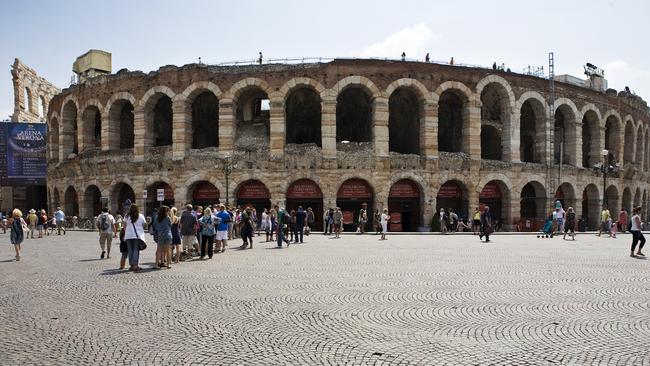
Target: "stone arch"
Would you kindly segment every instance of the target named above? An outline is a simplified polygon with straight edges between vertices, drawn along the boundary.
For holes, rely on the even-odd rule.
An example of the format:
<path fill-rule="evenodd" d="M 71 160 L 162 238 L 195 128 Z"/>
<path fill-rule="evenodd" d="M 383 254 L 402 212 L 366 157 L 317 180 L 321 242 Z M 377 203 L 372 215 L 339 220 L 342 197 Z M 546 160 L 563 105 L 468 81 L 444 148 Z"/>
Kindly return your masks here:
<path fill-rule="evenodd" d="M 635 162 L 640 169 L 642 169 L 644 161 L 644 146 L 643 125 L 639 122 L 639 123 L 635 133 L 636 137 L 635 150 L 636 148 L 635 158 Z"/>
<path fill-rule="evenodd" d="M 600 220 L 600 205 L 602 193 L 599 190 L 598 185 L 591 183 L 586 185 L 583 190 L 582 197 L 581 219 L 586 220 L 586 225 L 588 230 L 597 230 Z"/>
<path fill-rule="evenodd" d="M 388 100 L 389 120 L 388 124 L 389 130 L 389 151 L 405 154 L 421 154 L 423 146 L 422 141 L 425 129 L 426 107 L 427 103 L 426 92 L 413 86 L 405 85 L 392 89 Z"/>
<path fill-rule="evenodd" d="M 59 144 L 61 148 L 61 153 L 60 160 L 64 160 L 71 154 L 76 154 L 79 152 L 78 129 L 78 105 L 75 99 L 67 98 L 66 99 L 62 109 L 62 123 L 60 133 Z"/>
<path fill-rule="evenodd" d="M 503 226 L 509 227 L 513 223 L 512 210 L 511 184 L 510 180 L 492 179 L 478 186 L 482 188 L 478 192 L 479 206 L 484 205 L 489 206 L 493 221 L 496 223 L 497 221 Z M 468 223 L 472 219 L 468 217 Z"/>
<path fill-rule="evenodd" d="M 603 121 L 605 130 L 605 147 L 610 153 L 610 161 L 615 162 L 622 161 L 621 148 L 622 141 L 621 136 L 623 135 L 621 125 L 621 118 L 617 111 L 613 110 L 609 110 L 603 117 Z"/>
<path fill-rule="evenodd" d="M 623 189 L 623 193 L 621 198 L 622 204 L 621 206 L 626 209 L 628 213 L 632 212 L 633 204 L 632 193 L 632 189 L 631 191 L 630 187 L 626 187 Z M 616 217 L 615 213 L 621 208 L 619 207 L 610 207 L 610 211 L 611 211 L 613 217 Z"/>
<path fill-rule="evenodd" d="M 102 115 L 103 108 L 101 104 L 98 100 L 93 98 L 87 101 L 82 108 L 81 123 L 79 134 L 80 150 L 83 151 L 95 148 L 99 149 L 101 147 Z"/>
<path fill-rule="evenodd" d="M 383 95 L 379 88 L 369 79 L 363 76 L 348 76 L 338 81 L 331 89 L 334 93 L 333 97 L 338 99 L 338 95 L 343 92 L 350 87 L 359 87 L 363 89 L 370 95 L 373 100 L 376 98 L 383 96 Z"/>
<path fill-rule="evenodd" d="M 322 146 L 322 98 L 323 86 L 314 81 L 306 78 L 299 78 L 305 80 L 298 80 L 292 79 L 294 82 L 288 85 L 283 86 L 287 90 L 279 92 L 283 95 L 284 101 L 284 112 L 286 124 L 285 135 L 286 143 L 291 144 L 314 144 L 319 147 Z"/>
<path fill-rule="evenodd" d="M 293 90 L 305 87 L 310 88 L 314 90 L 320 95 L 321 99 L 324 99 L 326 92 L 326 88 L 319 82 L 311 78 L 305 77 L 296 77 L 289 80 L 280 87 L 278 94 L 285 102 L 288 96 Z"/>
<path fill-rule="evenodd" d="M 514 108 L 515 102 L 514 94 L 508 83 L 502 78 L 495 75 L 490 75 L 479 82 L 476 95 L 480 98 L 481 112 L 481 155 L 482 159 L 495 160 L 503 160 L 504 151 L 509 154 L 511 148 L 510 144 L 511 138 L 511 116 Z"/>
<path fill-rule="evenodd" d="M 64 211 L 67 216 L 79 216 L 79 199 L 77 190 L 71 185 L 66 188 L 64 195 Z"/>
<path fill-rule="evenodd" d="M 393 92 L 400 88 L 407 88 L 413 91 L 417 95 L 419 100 L 424 101 L 428 103 L 433 103 L 434 101 L 431 93 L 426 87 L 423 83 L 416 79 L 408 78 L 401 78 L 390 83 L 386 88 L 384 94 L 388 97 L 393 94 Z"/>
<path fill-rule="evenodd" d="M 439 220 L 440 214 L 440 210 L 444 208 L 446 212 L 450 207 L 462 219 L 467 219 L 469 215 L 470 192 L 474 187 L 466 184 L 466 180 L 461 180 L 454 176 L 450 176 L 445 179 L 440 179 L 440 184 L 437 188 L 436 193 L 436 200 L 434 217 Z M 435 223 L 438 230 L 440 227 L 439 222 Z"/>
<path fill-rule="evenodd" d="M 590 108 L 588 104 L 583 109 L 581 113 L 582 117 L 582 122 L 581 127 L 582 131 L 581 135 L 582 145 L 582 167 L 590 169 L 594 165 L 601 161 L 602 142 L 601 139 L 601 121 L 600 112 L 596 109 Z"/>
<path fill-rule="evenodd" d="M 374 103 L 375 95 L 380 92 L 373 84 L 369 85 L 365 83 L 353 83 L 352 80 L 358 80 L 354 77 L 348 77 L 345 83 L 340 82 L 336 85 L 342 84 L 342 88 L 336 93 L 336 142 L 348 141 L 353 142 L 373 142 L 373 132 L 372 127 L 374 116 Z"/>
<path fill-rule="evenodd" d="M 210 174 L 206 172 L 195 174 L 186 179 L 182 180 L 184 185 L 177 187 L 183 191 L 181 192 L 177 192 L 175 196 L 181 197 L 185 197 L 188 202 L 191 197 L 192 189 L 189 187 L 195 187 L 197 183 L 204 181 L 210 183 L 216 187 L 219 192 L 220 197 L 219 198 L 220 201 L 224 201 L 226 191 L 221 179 L 217 178 L 217 174 Z"/>
<path fill-rule="evenodd" d="M 133 188 L 133 183 L 127 179 L 122 180 L 118 180 L 111 182 L 112 189 L 109 194 L 110 208 L 112 212 L 120 212 L 123 214 L 127 214 L 124 211 L 124 204 L 127 198 L 130 200 L 132 204 L 139 204 L 138 201 L 137 196 Z M 143 207 L 139 207 L 142 212 Z"/>
<path fill-rule="evenodd" d="M 91 184 L 85 189 L 84 196 L 84 209 L 83 215 L 88 218 L 94 217 L 100 214 L 102 209 L 101 200 L 101 191 L 97 185 Z"/>
<path fill-rule="evenodd" d="M 52 116 L 49 118 L 48 129 L 48 146 L 49 158 L 53 161 L 59 161 L 59 141 L 60 131 L 59 120 L 58 116 Z"/>
<path fill-rule="evenodd" d="M 435 96 L 438 106 L 438 147 L 439 151 L 448 152 L 462 152 L 469 153 L 470 145 L 469 135 L 470 123 L 470 106 L 476 104 L 475 97 L 469 88 L 460 82 L 452 81 L 448 81 L 443 83 L 436 89 Z"/>
<path fill-rule="evenodd" d="M 581 145 L 578 139 L 579 135 L 577 131 L 578 125 L 577 121 L 579 113 L 575 105 L 570 99 L 564 98 L 558 98 L 555 103 L 555 119 L 553 129 L 553 160 L 556 164 L 560 164 L 560 151 L 563 150 L 562 163 L 574 166 L 577 166 L 580 159 L 577 148 Z"/>
<path fill-rule="evenodd" d="M 558 186 L 555 192 L 554 199 L 561 201 L 562 205 L 565 210 L 569 207 L 576 208 L 577 202 L 577 188 L 573 182 L 568 181 L 564 181 L 560 186 Z"/>
<path fill-rule="evenodd" d="M 645 144 L 643 148 L 645 152 L 644 153 L 644 165 L 643 169 L 646 171 L 650 171 L 650 128 L 646 128 L 645 131 L 645 136 L 644 138 Z"/>
<path fill-rule="evenodd" d="M 515 115 L 519 115 L 519 120 L 520 160 L 524 162 L 544 163 L 548 161 L 546 150 L 546 142 L 549 138 L 546 126 L 548 118 L 548 105 L 542 96 L 538 92 L 530 91 L 526 91 L 520 98 L 515 107 Z"/>
<path fill-rule="evenodd" d="M 545 187 L 539 180 L 531 179 L 524 181 L 521 189 L 520 214 L 520 218 L 523 220 L 535 220 L 536 224 L 539 225 L 541 219 L 542 223 L 546 216 L 547 202 L 547 195 Z"/>
<path fill-rule="evenodd" d="M 635 156 L 636 130 L 634 127 L 634 122 L 632 118 L 628 115 L 625 119 L 624 140 L 624 145 L 623 160 L 626 164 L 634 162 Z"/>
<path fill-rule="evenodd" d="M 186 125 L 185 129 L 186 133 L 185 140 L 191 140 L 191 149 L 214 148 L 219 147 L 219 99 L 220 91 L 214 84 L 205 82 L 200 84 L 194 83 L 191 90 L 187 94 L 183 93 L 186 118 Z"/>
<path fill-rule="evenodd" d="M 516 100 L 515 95 L 509 83 L 503 77 L 496 75 L 488 75 L 482 79 L 477 83 L 476 90 L 476 95 L 480 96 L 486 87 L 487 87 L 491 84 L 497 84 L 501 86 L 506 93 L 507 100 L 507 104 L 510 111 L 515 110 Z"/>
<path fill-rule="evenodd" d="M 270 146 L 270 115 L 274 112 L 276 108 L 282 108 L 282 102 L 278 103 L 277 93 L 271 88 L 267 82 L 261 79 L 249 77 L 241 80 L 232 85 L 224 99 L 232 101 L 232 110 L 234 121 L 234 140 L 235 148 L 240 150 L 251 151 L 258 149 L 261 146 L 265 148 Z"/>
<path fill-rule="evenodd" d="M 187 103 L 191 103 L 195 97 L 204 92 L 209 91 L 216 96 L 219 100 L 222 96 L 222 92 L 219 87 L 215 84 L 209 81 L 196 81 L 189 85 L 180 95 L 184 96 Z"/>
<path fill-rule="evenodd" d="M 144 110 L 145 134 L 145 147 L 158 146 L 168 146 L 172 144 L 173 140 L 173 116 L 172 101 L 176 94 L 173 90 L 166 86 L 154 86 L 147 91 L 140 100 L 139 106 Z"/>
<path fill-rule="evenodd" d="M 610 213 L 615 213 L 618 207 L 620 207 L 620 202 L 619 197 L 620 199 L 619 189 L 616 184 L 612 184 L 607 187 L 605 195 L 606 199 L 606 203 L 603 204 L 610 210 Z"/>
<path fill-rule="evenodd" d="M 642 204 L 641 190 L 638 186 L 635 190 L 635 192 L 633 202 L 634 207 L 638 207 L 643 205 Z"/>
<path fill-rule="evenodd" d="M 134 132 L 135 128 L 134 123 L 134 109 L 136 105 L 136 99 L 129 92 L 120 92 L 112 95 L 106 105 L 105 111 L 105 115 L 108 115 L 108 150 L 123 149 L 133 149 L 135 137 Z"/>
<path fill-rule="evenodd" d="M 31 88 L 25 85 L 24 90 L 24 101 L 23 110 L 26 112 L 31 112 L 33 109 L 33 98 Z"/>

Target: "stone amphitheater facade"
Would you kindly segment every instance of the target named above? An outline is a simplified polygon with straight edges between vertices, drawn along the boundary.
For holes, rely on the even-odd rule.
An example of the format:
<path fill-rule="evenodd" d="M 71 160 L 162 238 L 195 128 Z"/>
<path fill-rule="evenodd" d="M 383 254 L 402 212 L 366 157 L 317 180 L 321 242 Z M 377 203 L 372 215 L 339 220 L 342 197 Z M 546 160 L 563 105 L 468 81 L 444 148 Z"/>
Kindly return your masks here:
<path fill-rule="evenodd" d="M 411 62 L 367 60 L 336 60 L 325 63 L 292 65 L 216 66 L 197 64 L 164 67 L 149 73 L 124 70 L 70 87 L 53 98 L 48 109 L 49 142 L 47 186 L 50 207 L 63 206 L 68 213 L 90 218 L 104 204 L 117 211 L 126 197 L 155 206 L 157 189 L 164 189 L 165 202 L 179 206 L 187 202 L 219 201 L 263 207 L 275 202 L 292 207 L 301 202 L 320 210 L 338 205 L 349 213 L 345 220 L 353 221 L 362 203 L 368 203 L 371 209 L 388 207 L 395 215 L 393 230 L 413 230 L 431 226 L 438 208 L 454 208 L 466 217 L 481 203 L 489 204 L 505 228 L 535 229 L 557 197 L 574 209 L 592 228 L 597 225 L 603 194 L 603 175 L 592 167 L 603 160 L 601 150 L 609 149 L 609 163 L 619 169 L 608 173 L 605 203 L 616 213 L 621 207 L 648 206 L 650 151 L 650 116 L 646 103 L 638 97 L 613 91 L 602 92 L 556 81 L 555 101 L 550 100 L 548 79 L 489 69 Z M 223 173 L 226 165 L 232 167 L 229 174 Z"/>

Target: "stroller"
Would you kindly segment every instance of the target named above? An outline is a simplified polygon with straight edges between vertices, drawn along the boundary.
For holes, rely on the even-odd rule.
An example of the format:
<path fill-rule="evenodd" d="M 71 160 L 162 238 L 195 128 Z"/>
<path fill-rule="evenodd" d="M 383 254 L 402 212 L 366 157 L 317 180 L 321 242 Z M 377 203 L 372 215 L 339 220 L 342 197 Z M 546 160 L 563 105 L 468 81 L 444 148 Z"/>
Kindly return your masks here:
<path fill-rule="evenodd" d="M 550 218 L 545 221 L 545 222 L 543 227 L 540 233 L 538 233 L 537 238 L 552 238 L 554 234 L 553 220 Z"/>

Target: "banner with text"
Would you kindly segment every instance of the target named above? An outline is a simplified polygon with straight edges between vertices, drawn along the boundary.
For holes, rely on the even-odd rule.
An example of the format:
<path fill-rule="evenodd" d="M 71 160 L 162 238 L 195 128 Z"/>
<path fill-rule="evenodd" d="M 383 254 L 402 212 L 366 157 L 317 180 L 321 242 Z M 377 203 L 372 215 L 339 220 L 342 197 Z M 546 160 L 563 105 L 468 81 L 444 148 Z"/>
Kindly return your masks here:
<path fill-rule="evenodd" d="M 44 185 L 46 173 L 46 133 L 47 125 L 43 123 L 3 122 L 0 127 L 0 151 L 5 153 L 5 158 L 0 160 L 0 185 Z"/>

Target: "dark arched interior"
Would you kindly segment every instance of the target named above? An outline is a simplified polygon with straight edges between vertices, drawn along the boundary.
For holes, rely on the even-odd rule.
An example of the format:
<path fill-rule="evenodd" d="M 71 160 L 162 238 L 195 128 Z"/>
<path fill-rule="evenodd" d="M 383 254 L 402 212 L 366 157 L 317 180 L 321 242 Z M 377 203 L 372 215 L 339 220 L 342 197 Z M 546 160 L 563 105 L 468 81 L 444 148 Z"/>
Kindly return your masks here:
<path fill-rule="evenodd" d="M 563 164 L 566 164 L 568 162 L 566 158 L 566 149 L 562 151 L 562 146 L 566 141 L 566 119 L 563 113 L 558 109 L 555 114 L 554 129 L 554 160 L 555 164 L 559 164 L 560 160 L 561 152 L 563 156 Z"/>
<path fill-rule="evenodd" d="M 418 99 L 415 93 L 411 90 L 407 88 L 399 88 L 391 94 L 389 101 L 389 150 L 404 154 L 420 154 L 420 108 Z"/>
<path fill-rule="evenodd" d="M 535 147 L 536 125 L 536 116 L 532 105 L 527 101 L 522 104 L 520 119 L 520 159 L 524 162 L 539 162 L 539 159 L 536 155 Z"/>
<path fill-rule="evenodd" d="M 172 144 L 172 134 L 173 128 L 172 121 L 173 115 L 171 98 L 165 95 L 163 95 L 156 103 L 153 110 L 153 120 L 154 142 L 154 146 L 167 146 Z"/>
<path fill-rule="evenodd" d="M 129 149 L 133 148 L 134 144 L 134 121 L 133 106 L 130 102 L 126 101 L 122 104 L 120 111 L 119 118 L 119 149 Z"/>
<path fill-rule="evenodd" d="M 337 141 L 370 142 L 372 138 L 372 132 L 371 128 L 372 118 L 372 102 L 370 96 L 362 89 L 358 87 L 350 87 L 339 94 L 337 99 L 336 116 L 336 127 Z"/>
<path fill-rule="evenodd" d="M 452 91 L 446 91 L 440 95 L 438 117 L 439 121 L 438 140 L 439 151 L 452 152 L 458 152 L 462 151 L 463 121 L 463 100 L 457 94 Z"/>
<path fill-rule="evenodd" d="M 287 98 L 285 107 L 286 119 L 286 142 L 296 144 L 314 143 L 318 146 L 322 146 L 321 139 L 321 102 L 319 94 L 314 90 L 310 88 L 299 88 L 291 92 Z"/>
<path fill-rule="evenodd" d="M 499 132 L 495 126 L 489 125 L 483 125 L 481 129 L 481 158 L 491 160 L 502 160 L 502 152 L 501 137 Z"/>
<path fill-rule="evenodd" d="M 192 104 L 192 149 L 199 149 L 209 147 L 218 147 L 218 123 L 219 107 L 217 98 L 212 92 L 203 92 L 196 97 Z"/>

